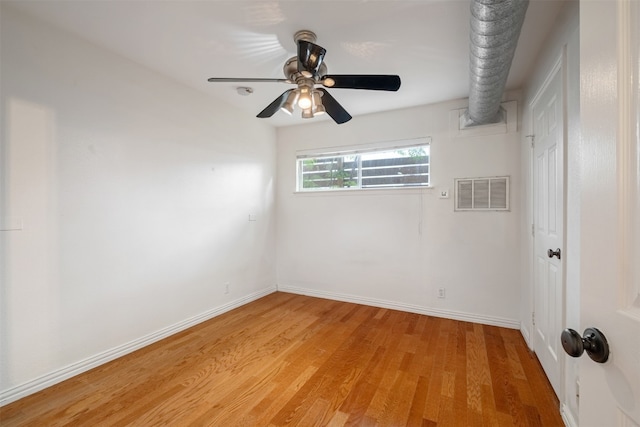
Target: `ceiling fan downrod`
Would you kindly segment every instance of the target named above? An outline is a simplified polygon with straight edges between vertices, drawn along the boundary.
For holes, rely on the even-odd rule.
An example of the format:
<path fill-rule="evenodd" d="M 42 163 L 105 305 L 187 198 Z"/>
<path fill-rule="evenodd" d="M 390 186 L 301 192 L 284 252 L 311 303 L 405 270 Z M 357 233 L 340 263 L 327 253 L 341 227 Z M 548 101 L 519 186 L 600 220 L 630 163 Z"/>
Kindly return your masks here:
<path fill-rule="evenodd" d="M 296 46 L 300 40 L 306 41 L 311 43 L 315 43 L 317 39 L 317 37 L 315 33 L 309 30 L 300 30 L 295 33 L 293 38 L 295 43 L 296 43 Z"/>

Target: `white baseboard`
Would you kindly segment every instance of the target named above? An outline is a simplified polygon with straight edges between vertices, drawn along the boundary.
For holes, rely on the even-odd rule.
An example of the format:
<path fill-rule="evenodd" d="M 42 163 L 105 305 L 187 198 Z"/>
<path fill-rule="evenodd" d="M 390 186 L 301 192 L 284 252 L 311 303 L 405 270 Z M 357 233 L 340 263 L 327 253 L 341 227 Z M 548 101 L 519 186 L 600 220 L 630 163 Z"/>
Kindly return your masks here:
<path fill-rule="evenodd" d="M 438 317 L 469 322 L 502 327 L 513 329 L 520 329 L 521 324 L 519 320 L 510 319 L 449 310 L 429 308 L 403 303 L 344 294 L 314 290 L 310 289 L 291 286 L 284 286 L 278 285 L 278 291 L 311 296 L 378 307 L 391 309 Z"/>
<path fill-rule="evenodd" d="M 529 350 L 533 350 L 533 344 L 531 340 L 530 330 L 524 326 L 524 323 L 521 323 L 520 330 L 523 337 L 529 349 Z"/>
<path fill-rule="evenodd" d="M 564 403 L 563 403 L 560 408 L 561 416 L 566 427 L 578 427 L 578 424 L 574 415 L 568 406 Z"/>
<path fill-rule="evenodd" d="M 113 348 L 72 364 L 56 370 L 22 384 L 0 391 L 0 407 L 39 391 L 103 364 L 118 358 L 191 327 L 277 291 L 276 286 L 258 291 L 172 325 L 120 346 Z"/>

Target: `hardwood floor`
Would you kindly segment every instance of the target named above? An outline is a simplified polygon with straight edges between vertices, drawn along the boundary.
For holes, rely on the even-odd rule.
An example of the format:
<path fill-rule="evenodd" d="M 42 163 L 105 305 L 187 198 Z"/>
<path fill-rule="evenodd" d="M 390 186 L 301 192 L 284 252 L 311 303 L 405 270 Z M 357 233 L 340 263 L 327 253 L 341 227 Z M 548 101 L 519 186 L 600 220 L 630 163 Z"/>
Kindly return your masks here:
<path fill-rule="evenodd" d="M 519 331 L 450 320 L 385 309 L 283 293 L 275 293 L 4 407 L 0 409 L 0 425 L 5 426 L 126 426 L 190 425 L 235 426 L 343 426 L 493 426 L 510 425 L 533 426 L 562 426 L 557 400 L 536 358 L 528 350 Z"/>

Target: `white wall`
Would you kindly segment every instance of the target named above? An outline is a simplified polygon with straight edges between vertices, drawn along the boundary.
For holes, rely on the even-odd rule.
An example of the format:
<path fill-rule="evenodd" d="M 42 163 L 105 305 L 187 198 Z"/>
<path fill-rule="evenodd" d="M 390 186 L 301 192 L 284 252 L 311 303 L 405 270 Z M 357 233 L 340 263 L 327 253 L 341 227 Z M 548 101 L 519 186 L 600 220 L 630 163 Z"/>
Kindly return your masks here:
<path fill-rule="evenodd" d="M 549 36 L 524 89 L 523 135 L 532 134 L 531 123 L 530 103 L 555 63 L 565 49 L 566 55 L 566 113 L 567 117 L 565 157 L 566 171 L 565 175 L 566 191 L 565 209 L 566 223 L 566 245 L 563 249 L 563 257 L 565 268 L 565 294 L 566 307 L 564 323 L 565 327 L 577 328 L 580 323 L 580 211 L 580 175 L 578 154 L 580 141 L 579 70 L 579 1 L 567 1 L 557 21 L 553 31 Z M 531 153 L 529 148 L 529 140 L 523 137 L 521 141 L 523 146 L 521 160 L 523 173 L 522 190 L 524 196 L 522 208 L 523 224 L 530 225 L 523 227 L 522 276 L 523 289 L 521 302 L 522 324 L 523 335 L 530 338 L 532 329 L 530 314 L 533 309 L 533 282 L 531 266 L 533 261 L 532 248 L 532 238 L 529 230 L 532 223 L 531 190 Z M 559 399 L 564 406 L 562 411 L 577 423 L 578 406 L 576 384 L 578 377 L 578 361 L 560 354 L 560 358 L 564 364 L 563 392 Z"/>
<path fill-rule="evenodd" d="M 116 55 L 14 11 L 3 4 L 1 25 L 2 181 L 2 227 L 23 229 L 0 232 L 2 247 L 1 343 L 0 400 L 11 400 L 229 308 L 275 290 L 275 130 L 271 126 Z M 257 215 L 257 222 L 248 222 L 249 213 Z M 231 285 L 228 295 L 224 292 L 227 281 Z"/>
<path fill-rule="evenodd" d="M 477 137 L 452 138 L 449 131 L 449 110 L 466 107 L 467 100 L 454 101 L 358 117 L 339 127 L 331 121 L 278 129 L 278 173 L 277 210 L 278 232 L 278 288 L 283 290 L 512 327 L 519 327 L 520 275 L 520 171 L 519 133 Z M 440 199 L 437 191 L 430 189 L 370 190 L 363 192 L 294 193 L 296 176 L 295 165 L 297 151 L 421 137 L 432 137 L 432 182 L 436 190 L 448 188 L 453 195 L 454 177 L 511 175 L 511 186 L 516 189 L 511 195 L 512 207 L 511 212 L 454 212 L 454 198 Z M 348 107 L 348 93 L 336 90 L 334 96 Z M 446 288 L 446 299 L 438 299 L 436 290 L 441 287 Z"/>

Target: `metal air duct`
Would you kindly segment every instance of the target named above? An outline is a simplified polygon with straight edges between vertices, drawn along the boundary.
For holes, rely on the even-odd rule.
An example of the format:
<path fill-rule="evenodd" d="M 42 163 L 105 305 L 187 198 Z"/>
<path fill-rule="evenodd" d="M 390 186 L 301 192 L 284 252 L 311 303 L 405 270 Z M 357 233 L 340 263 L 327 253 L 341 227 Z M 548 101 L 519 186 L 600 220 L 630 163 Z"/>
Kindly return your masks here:
<path fill-rule="evenodd" d="M 472 0 L 471 7 L 470 64 L 470 84 L 469 107 L 465 118 L 468 126 L 479 125 L 498 122 L 502 119 L 500 104 L 525 15 L 530 0 Z"/>

